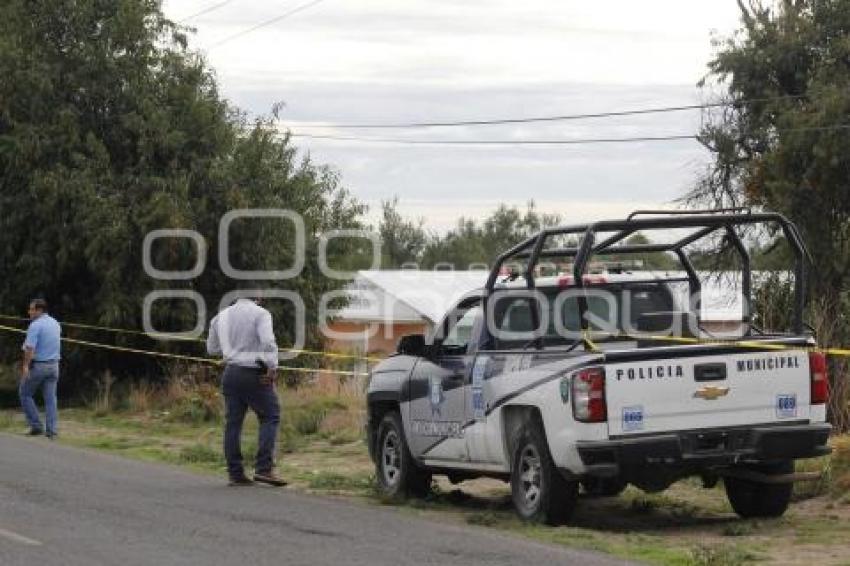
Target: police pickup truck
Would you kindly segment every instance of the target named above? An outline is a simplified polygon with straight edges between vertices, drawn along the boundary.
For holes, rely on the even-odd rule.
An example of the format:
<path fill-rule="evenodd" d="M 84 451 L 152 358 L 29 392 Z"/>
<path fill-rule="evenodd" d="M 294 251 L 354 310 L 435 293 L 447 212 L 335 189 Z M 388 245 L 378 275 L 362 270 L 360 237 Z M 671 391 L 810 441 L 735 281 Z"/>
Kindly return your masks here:
<path fill-rule="evenodd" d="M 579 489 L 596 496 L 617 495 L 629 483 L 649 492 L 661 491 L 682 478 L 698 475 L 709 488 L 722 479 L 731 506 L 742 517 L 779 517 L 789 504 L 795 474 L 794 460 L 827 454 L 830 425 L 825 422 L 828 387 L 825 358 L 804 328 L 805 276 L 808 255 L 795 226 L 779 214 L 734 210 L 686 214 L 640 211 L 622 220 L 546 229 L 499 256 L 484 287 L 463 297 L 429 336 L 404 336 L 396 353 L 373 368 L 368 389 L 368 442 L 380 487 L 389 497 L 422 496 L 429 491 L 433 474 L 445 474 L 453 482 L 484 476 L 509 480 L 516 512 L 526 520 L 553 524 L 566 521 L 577 504 Z M 748 307 L 752 288 L 749 258 L 740 233 L 755 224 L 772 225 L 794 254 L 795 305 L 791 330 L 774 334 L 758 328 Z M 733 339 L 708 339 L 700 320 L 700 280 L 686 249 L 702 240 L 738 254 L 740 287 L 743 298 L 741 332 Z M 635 274 L 587 274 L 591 257 L 667 253 L 679 261 L 686 277 L 674 280 Z M 628 244 L 623 241 L 637 233 L 663 236 L 669 243 Z M 688 285 L 690 300 L 682 302 L 671 291 L 673 284 Z M 560 266 L 569 265 L 569 275 L 557 274 Z M 555 275 L 541 274 L 547 266 Z"/>

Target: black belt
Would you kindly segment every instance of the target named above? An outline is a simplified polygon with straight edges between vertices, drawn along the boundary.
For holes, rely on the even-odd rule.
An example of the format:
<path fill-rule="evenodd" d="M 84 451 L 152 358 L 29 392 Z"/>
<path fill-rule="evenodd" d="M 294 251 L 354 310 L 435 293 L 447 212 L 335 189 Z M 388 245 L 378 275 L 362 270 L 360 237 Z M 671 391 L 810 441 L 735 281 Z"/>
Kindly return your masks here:
<path fill-rule="evenodd" d="M 59 360 L 32 360 L 33 365 L 34 364 L 55 364 L 59 363 Z"/>

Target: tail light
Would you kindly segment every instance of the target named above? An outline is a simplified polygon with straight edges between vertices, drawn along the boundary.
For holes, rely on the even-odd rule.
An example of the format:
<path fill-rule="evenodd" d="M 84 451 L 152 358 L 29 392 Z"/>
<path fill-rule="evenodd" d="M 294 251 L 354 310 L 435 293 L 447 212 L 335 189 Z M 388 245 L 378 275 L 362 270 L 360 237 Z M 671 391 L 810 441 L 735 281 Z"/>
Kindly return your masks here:
<path fill-rule="evenodd" d="M 607 407 L 605 397 L 605 378 L 604 367 L 592 367 L 584 369 L 573 374 L 572 385 L 572 402 L 574 418 L 578 421 L 590 423 L 603 422 L 607 421 Z"/>
<path fill-rule="evenodd" d="M 809 360 L 811 387 L 811 404 L 823 404 L 828 401 L 829 389 L 826 354 L 822 352 L 809 352 Z"/>

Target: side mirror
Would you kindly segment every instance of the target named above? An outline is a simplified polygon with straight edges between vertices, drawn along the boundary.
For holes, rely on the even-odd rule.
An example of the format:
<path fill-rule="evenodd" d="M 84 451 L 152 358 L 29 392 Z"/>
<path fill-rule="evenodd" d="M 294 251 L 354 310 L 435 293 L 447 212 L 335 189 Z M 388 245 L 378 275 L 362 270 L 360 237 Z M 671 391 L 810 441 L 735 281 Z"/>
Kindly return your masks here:
<path fill-rule="evenodd" d="M 425 356 L 426 350 L 425 335 L 417 334 L 415 335 L 408 335 L 402 336 L 397 345 L 397 353 L 403 355 L 407 355 L 419 357 Z"/>

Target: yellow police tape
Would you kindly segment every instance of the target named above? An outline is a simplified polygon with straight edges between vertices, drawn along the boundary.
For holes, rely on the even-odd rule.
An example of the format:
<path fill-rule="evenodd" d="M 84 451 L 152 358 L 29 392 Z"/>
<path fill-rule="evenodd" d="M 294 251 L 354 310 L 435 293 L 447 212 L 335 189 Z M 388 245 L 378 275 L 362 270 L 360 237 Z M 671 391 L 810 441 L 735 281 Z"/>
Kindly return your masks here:
<path fill-rule="evenodd" d="M 602 332 L 590 332 L 590 334 L 659 341 L 668 341 L 686 344 L 705 345 L 732 346 L 747 348 L 774 350 L 802 349 L 820 352 L 835 356 L 850 356 L 850 349 L 834 348 L 823 348 L 795 345 L 791 346 L 754 340 L 732 340 L 710 339 L 644 334 L 624 334 L 614 335 Z M 599 350 L 590 340 L 585 332 L 584 340 L 590 343 L 594 350 Z"/>
<path fill-rule="evenodd" d="M 143 350 L 86 341 L 64 337 L 61 340 L 68 343 L 114 351 L 124 352 L 157 357 L 215 365 L 221 365 L 223 360 L 208 358 Z M 365 376 L 369 373 L 338 370 L 315 368 L 287 367 L 277 367 L 278 371 L 304 372 L 311 373 L 320 373 L 336 375 L 361 376 Z M 0 330 L 10 331 L 22 334 L 26 334 L 25 330 L 3 325 L 0 325 Z"/>
<path fill-rule="evenodd" d="M 70 328 L 79 328 L 110 332 L 144 336 L 154 339 L 158 338 L 179 341 L 205 343 L 204 339 L 179 336 L 167 333 L 148 333 L 143 331 L 101 326 L 79 323 L 71 323 L 62 321 L 60 324 Z M 287 352 L 291 352 L 301 355 L 310 355 L 341 359 L 346 359 L 363 360 L 373 362 L 381 361 L 383 358 L 363 356 L 330 352 L 291 348 L 282 348 L 278 351 Z M 0 314 L 0 319 L 5 319 L 29 322 L 29 318 Z"/>

